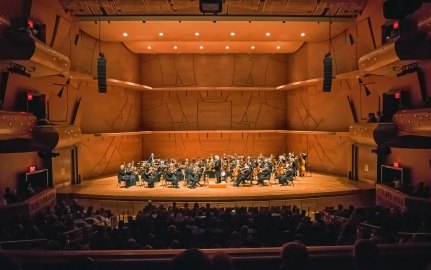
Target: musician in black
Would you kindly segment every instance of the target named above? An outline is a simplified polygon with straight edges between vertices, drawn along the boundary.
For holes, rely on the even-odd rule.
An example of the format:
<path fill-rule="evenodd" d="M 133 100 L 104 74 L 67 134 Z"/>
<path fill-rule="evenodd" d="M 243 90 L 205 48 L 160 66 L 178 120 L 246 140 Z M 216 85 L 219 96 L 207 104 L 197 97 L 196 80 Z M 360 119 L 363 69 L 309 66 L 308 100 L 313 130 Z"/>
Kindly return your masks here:
<path fill-rule="evenodd" d="M 217 154 L 215 157 L 214 169 L 215 171 L 216 183 L 221 183 L 221 161 L 219 156 Z"/>
<path fill-rule="evenodd" d="M 292 168 L 287 164 L 282 173 L 278 176 L 280 185 L 283 186 L 288 185 L 289 182 L 291 182 L 293 186 L 293 175 Z"/>
<path fill-rule="evenodd" d="M 151 165 L 154 161 L 155 158 L 154 153 L 151 153 L 151 154 L 147 160 L 147 163 Z"/>
<path fill-rule="evenodd" d="M 122 181 L 126 181 L 125 180 L 124 176 L 126 175 L 126 170 L 124 165 L 120 165 L 120 169 L 117 175 L 118 179 L 118 184 L 121 184 Z"/>
<path fill-rule="evenodd" d="M 272 173 L 268 166 L 269 165 L 264 165 L 264 167 L 259 171 L 258 176 L 258 184 L 260 185 L 264 185 L 264 180 L 270 180 L 271 174 Z"/>
<path fill-rule="evenodd" d="M 171 165 L 169 169 L 166 171 L 165 175 L 165 179 L 166 181 L 171 182 L 174 188 L 179 188 L 178 183 L 178 179 L 176 175 L 176 171 L 173 165 Z"/>
<path fill-rule="evenodd" d="M 249 165 L 245 165 L 244 167 L 239 173 L 237 177 L 235 186 L 239 186 L 240 183 L 245 184 L 245 181 L 248 180 L 252 181 L 252 170 Z"/>
<path fill-rule="evenodd" d="M 149 166 L 148 171 L 143 171 L 141 174 L 141 178 L 142 180 L 147 182 L 149 188 L 154 188 L 155 179 L 155 175 L 156 176 L 153 168 Z"/>

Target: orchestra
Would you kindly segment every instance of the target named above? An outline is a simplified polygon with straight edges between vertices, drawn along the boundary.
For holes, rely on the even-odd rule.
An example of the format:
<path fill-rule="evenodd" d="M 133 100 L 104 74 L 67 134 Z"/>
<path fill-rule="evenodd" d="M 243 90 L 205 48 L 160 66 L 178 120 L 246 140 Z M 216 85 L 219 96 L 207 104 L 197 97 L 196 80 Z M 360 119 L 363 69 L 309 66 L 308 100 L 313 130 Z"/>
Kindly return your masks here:
<path fill-rule="evenodd" d="M 193 189 L 199 186 L 204 186 L 209 178 L 214 178 L 217 185 L 223 181 L 231 181 L 233 186 L 238 186 L 248 184 L 253 185 L 254 180 L 258 185 L 265 186 L 265 181 L 271 182 L 271 178 L 278 182 L 281 186 L 292 185 L 297 176 L 304 177 L 306 172 L 307 153 L 304 151 L 298 155 L 294 153 L 283 154 L 278 157 L 278 161 L 273 155 L 266 157 L 262 154 L 257 157 L 248 156 L 228 155 L 225 154 L 221 157 L 217 155 L 212 155 L 208 158 L 196 158 L 191 160 L 186 159 L 183 164 L 180 160 L 174 159 L 168 159 L 166 160 L 158 158 L 152 153 L 148 159 L 138 162 L 135 167 L 134 161 L 122 164 L 117 175 L 118 181 L 118 186 L 122 186 L 123 181 L 126 188 L 134 186 L 138 183 L 146 185 L 149 188 L 154 188 L 157 182 L 162 182 L 163 187 L 168 183 L 174 188 L 179 188 L 179 183 L 184 180 L 184 187 Z"/>

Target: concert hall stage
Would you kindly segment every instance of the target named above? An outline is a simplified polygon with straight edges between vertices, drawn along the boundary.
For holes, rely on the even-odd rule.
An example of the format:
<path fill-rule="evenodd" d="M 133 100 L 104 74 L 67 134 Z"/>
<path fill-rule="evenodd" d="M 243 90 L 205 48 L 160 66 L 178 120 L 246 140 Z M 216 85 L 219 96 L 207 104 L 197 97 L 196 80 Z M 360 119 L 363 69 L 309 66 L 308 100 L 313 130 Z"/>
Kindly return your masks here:
<path fill-rule="evenodd" d="M 306 202 L 316 208 L 335 205 L 339 203 L 350 204 L 368 204 L 374 201 L 374 184 L 361 181 L 351 181 L 344 177 L 319 174 L 313 172 L 312 176 L 302 177 L 297 177 L 293 185 L 281 186 L 272 179 L 270 184 L 266 186 L 251 185 L 236 187 L 230 182 L 223 182 L 220 187 L 214 183 L 214 179 L 210 179 L 206 186 L 190 189 L 183 186 L 183 182 L 179 182 L 180 188 L 164 187 L 157 183 L 155 188 L 149 188 L 142 186 L 134 186 L 127 188 L 117 186 L 117 176 L 112 176 L 99 179 L 84 181 L 80 184 L 56 189 L 59 199 L 67 199 L 76 198 L 85 205 L 92 205 L 121 210 L 121 205 L 128 209 L 139 208 L 150 200 L 155 204 L 173 202 L 208 202 L 216 207 L 249 205 L 257 206 L 288 205 L 293 203 L 302 205 Z"/>

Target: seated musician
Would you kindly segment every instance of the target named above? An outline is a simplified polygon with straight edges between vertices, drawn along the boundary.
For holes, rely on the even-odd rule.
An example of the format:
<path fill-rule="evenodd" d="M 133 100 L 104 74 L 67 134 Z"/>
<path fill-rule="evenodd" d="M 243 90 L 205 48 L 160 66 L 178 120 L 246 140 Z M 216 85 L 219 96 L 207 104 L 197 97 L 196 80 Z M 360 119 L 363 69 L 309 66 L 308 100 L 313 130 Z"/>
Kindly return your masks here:
<path fill-rule="evenodd" d="M 147 171 L 143 171 L 141 175 L 141 178 L 142 180 L 147 182 L 149 188 L 154 188 L 155 178 L 155 173 L 154 168 L 150 166 Z"/>
<path fill-rule="evenodd" d="M 239 173 L 236 180 L 235 186 L 239 186 L 240 183 L 245 184 L 245 181 L 248 180 L 252 181 L 252 170 L 249 165 L 245 165 L 244 167 Z"/>
<path fill-rule="evenodd" d="M 137 175 L 136 174 L 136 167 L 132 166 L 134 165 L 130 163 L 128 163 L 126 169 L 126 175 L 122 178 L 125 179 L 126 183 L 125 187 L 127 188 L 131 186 L 135 186 L 136 184 Z"/>
<path fill-rule="evenodd" d="M 189 184 L 189 188 L 195 188 L 198 183 L 199 183 L 200 175 L 200 170 L 198 166 L 194 166 L 192 170 L 190 170 L 188 174 L 187 183 Z"/>
<path fill-rule="evenodd" d="M 179 188 L 178 183 L 178 179 L 176 175 L 176 170 L 173 165 L 170 165 L 170 168 L 166 171 L 165 176 L 165 180 L 172 183 L 173 187 L 175 188 Z"/>
<path fill-rule="evenodd" d="M 123 164 L 122 166 L 121 164 L 120 169 L 117 175 L 118 179 L 118 184 L 121 184 L 122 181 L 125 181 L 125 178 L 124 177 L 126 174 L 125 166 Z"/>
<path fill-rule="evenodd" d="M 278 177 L 280 185 L 283 186 L 288 185 L 289 181 L 293 184 L 293 174 L 292 169 L 289 164 L 286 164 L 286 167 L 284 167 L 283 171 Z"/>
<path fill-rule="evenodd" d="M 266 165 L 264 165 L 264 166 L 260 171 L 258 174 L 258 184 L 260 185 L 264 185 L 264 180 L 270 180 L 271 174 L 272 173 L 268 166 Z"/>

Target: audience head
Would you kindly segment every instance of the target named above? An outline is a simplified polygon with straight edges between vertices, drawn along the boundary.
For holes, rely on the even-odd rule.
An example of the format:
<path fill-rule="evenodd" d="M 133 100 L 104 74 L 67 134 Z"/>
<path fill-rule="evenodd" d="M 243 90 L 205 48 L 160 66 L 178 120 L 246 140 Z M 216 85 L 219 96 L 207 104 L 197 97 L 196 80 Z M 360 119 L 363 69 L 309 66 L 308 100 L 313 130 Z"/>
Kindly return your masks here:
<path fill-rule="evenodd" d="M 291 242 L 284 245 L 282 250 L 281 259 L 281 270 L 307 270 L 309 267 L 309 256 L 307 248 L 302 243 L 296 242 Z"/>
<path fill-rule="evenodd" d="M 363 239 L 356 241 L 353 250 L 353 256 L 354 262 L 356 269 L 361 270 L 370 270 L 377 269 L 379 253 L 376 243 L 374 241 L 366 239 Z"/>
<path fill-rule="evenodd" d="M 67 269 L 69 270 L 73 270 L 77 269 L 82 270 L 94 270 L 95 268 L 94 262 L 92 258 L 84 256 L 80 256 L 78 257 L 74 257 L 70 259 L 67 265 Z"/>
<path fill-rule="evenodd" d="M 22 270 L 20 262 L 15 258 L 7 255 L 2 254 L 1 256 L 0 254 L 0 270 Z"/>
<path fill-rule="evenodd" d="M 172 269 L 175 270 L 206 270 L 210 268 L 211 267 L 211 263 L 208 257 L 201 251 L 197 249 L 188 249 L 184 251 L 175 256 L 172 262 Z"/>
<path fill-rule="evenodd" d="M 220 252 L 213 255 L 211 260 L 212 264 L 212 269 L 215 270 L 233 270 L 235 269 L 232 261 L 229 255 L 225 253 Z"/>

